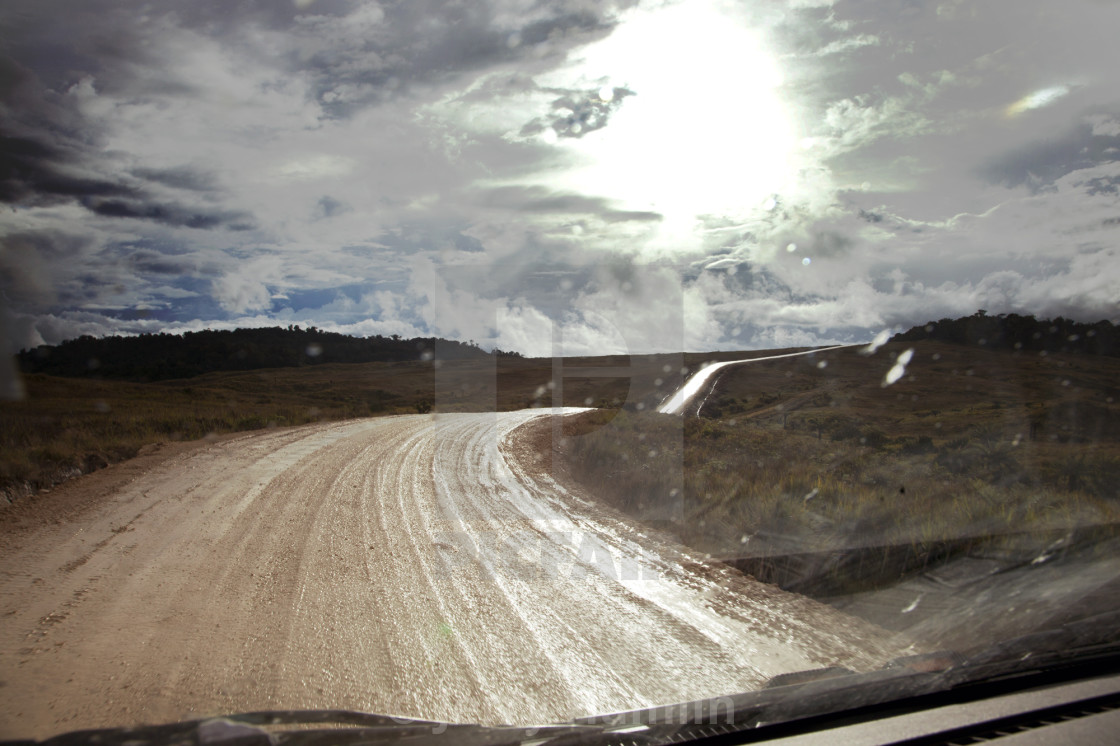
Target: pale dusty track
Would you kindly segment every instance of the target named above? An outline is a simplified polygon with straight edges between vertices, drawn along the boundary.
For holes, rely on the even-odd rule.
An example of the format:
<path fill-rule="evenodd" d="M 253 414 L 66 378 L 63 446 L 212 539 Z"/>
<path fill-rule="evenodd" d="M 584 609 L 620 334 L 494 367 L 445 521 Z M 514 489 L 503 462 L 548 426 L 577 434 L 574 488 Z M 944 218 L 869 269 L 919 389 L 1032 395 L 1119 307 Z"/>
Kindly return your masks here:
<path fill-rule="evenodd" d="M 453 721 L 536 723 L 756 689 L 777 673 L 838 664 L 865 671 L 907 651 L 883 631 L 825 606 L 704 562 L 572 494 L 512 455 L 518 427 L 541 413 L 526 412 L 380 418 L 248 434 L 174 456 L 121 482 L 75 519 L 7 534 L 0 555 L 0 736 L 46 736 L 66 730 L 172 720 L 260 709 L 342 708 Z"/>

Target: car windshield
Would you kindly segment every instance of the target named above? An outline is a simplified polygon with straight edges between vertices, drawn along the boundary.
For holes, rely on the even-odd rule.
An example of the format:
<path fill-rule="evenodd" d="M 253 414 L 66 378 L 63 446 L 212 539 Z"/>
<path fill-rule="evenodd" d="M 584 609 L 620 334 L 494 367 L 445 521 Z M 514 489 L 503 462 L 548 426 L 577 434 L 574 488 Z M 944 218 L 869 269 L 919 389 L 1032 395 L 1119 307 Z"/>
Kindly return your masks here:
<path fill-rule="evenodd" d="M 1120 4 L 1096 1 L 844 0 L 196 0 L 7 0 L 0 16 L 0 739 L 42 739 L 77 730 L 196 723 L 198 739 L 236 738 L 268 723 L 343 723 L 406 739 L 426 728 L 466 738 L 459 726 L 548 726 L 571 739 L 600 727 L 703 724 L 742 728 L 872 704 L 1066 662 L 1115 643 L 1120 564 L 1120 53 Z"/>

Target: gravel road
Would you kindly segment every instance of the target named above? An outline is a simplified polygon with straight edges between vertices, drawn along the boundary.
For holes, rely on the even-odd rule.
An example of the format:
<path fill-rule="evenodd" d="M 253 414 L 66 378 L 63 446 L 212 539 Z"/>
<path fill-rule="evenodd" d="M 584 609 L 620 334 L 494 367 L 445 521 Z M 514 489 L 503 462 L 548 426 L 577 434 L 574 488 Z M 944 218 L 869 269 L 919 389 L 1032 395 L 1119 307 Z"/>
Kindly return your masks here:
<path fill-rule="evenodd" d="M 540 472 L 516 429 L 543 413 L 529 412 L 390 417 L 251 433 L 118 465 L 72 482 L 0 517 L 0 736 L 41 737 L 68 730 L 278 708 L 341 708 L 452 721 L 535 723 L 756 689 L 775 674 L 835 664 L 865 671 L 912 650 L 864 621 L 711 563 L 611 513 Z"/>

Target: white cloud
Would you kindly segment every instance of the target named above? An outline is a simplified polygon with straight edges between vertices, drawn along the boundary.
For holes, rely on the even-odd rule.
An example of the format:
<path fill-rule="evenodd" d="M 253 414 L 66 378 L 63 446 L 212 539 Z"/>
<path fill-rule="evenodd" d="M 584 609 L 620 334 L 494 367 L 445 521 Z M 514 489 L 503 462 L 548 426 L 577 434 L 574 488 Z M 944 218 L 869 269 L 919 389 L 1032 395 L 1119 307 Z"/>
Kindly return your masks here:
<path fill-rule="evenodd" d="M 1093 115 L 1085 118 L 1091 125 L 1091 131 L 1094 136 L 1120 137 L 1120 118 L 1103 115 Z"/>
<path fill-rule="evenodd" d="M 861 34 L 831 42 L 824 46 L 812 52 L 812 56 L 823 57 L 847 52 L 863 47 L 872 46 L 876 46 L 880 44 L 880 40 L 877 36 L 869 34 Z"/>
<path fill-rule="evenodd" d="M 324 154 L 302 156 L 288 161 L 276 167 L 275 175 L 285 179 L 300 180 L 315 180 L 332 178 L 344 175 L 354 170 L 356 164 L 350 159 L 334 155 Z"/>
<path fill-rule="evenodd" d="M 263 283 L 246 277 L 230 274 L 221 277 L 213 281 L 212 292 L 214 298 L 223 309 L 234 313 L 243 314 L 250 311 L 257 311 L 266 309 L 271 306 L 271 295 L 268 289 Z"/>
<path fill-rule="evenodd" d="M 165 286 L 160 286 L 152 287 L 149 292 L 167 298 L 178 299 L 195 297 L 199 297 L 199 293 L 181 288 L 163 285 Z"/>

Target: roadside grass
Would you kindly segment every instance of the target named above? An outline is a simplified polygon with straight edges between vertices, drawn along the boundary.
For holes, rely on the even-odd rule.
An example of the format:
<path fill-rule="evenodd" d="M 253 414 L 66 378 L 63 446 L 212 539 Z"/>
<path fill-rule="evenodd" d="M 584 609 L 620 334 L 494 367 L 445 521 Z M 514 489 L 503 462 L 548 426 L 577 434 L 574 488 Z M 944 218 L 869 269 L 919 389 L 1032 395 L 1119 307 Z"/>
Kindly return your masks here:
<path fill-rule="evenodd" d="M 147 383 L 31 375 L 23 377 L 26 396 L 20 401 L 0 401 L 0 503 L 36 492 L 72 477 L 136 455 L 143 446 L 164 441 L 192 440 L 225 433 L 362 417 L 435 412 L 504 410 L 553 406 L 553 361 L 549 359 L 502 358 L 483 360 L 334 364 L 211 373 L 187 379 Z M 598 358 L 568 358 L 563 363 L 569 366 L 634 366 L 634 378 L 569 378 L 564 381 L 562 403 L 567 406 L 620 405 L 635 391 L 656 399 L 659 391 L 652 381 L 664 365 L 659 356 L 619 356 Z"/>
<path fill-rule="evenodd" d="M 192 440 L 222 433 L 404 411 L 418 399 L 409 386 L 398 393 L 384 389 L 342 385 L 336 388 L 324 386 L 331 372 L 316 368 L 313 375 L 286 378 L 271 371 L 203 376 L 189 381 L 146 384 L 59 378 L 37 375 L 25 377 L 26 396 L 23 400 L 0 402 L 0 490 L 13 497 L 48 487 L 70 477 L 134 456 L 144 445 L 163 441 Z"/>
<path fill-rule="evenodd" d="M 902 547 L 913 561 L 926 561 L 946 548 L 1015 541 L 1022 535 L 1120 522 L 1120 360 L 1077 355 L 1043 356 L 991 351 L 937 343 L 906 345 L 890 345 L 869 358 L 851 349 L 727 368 L 698 415 L 678 419 L 642 411 L 594 412 L 575 419 L 568 426 L 560 453 L 566 474 L 618 509 L 671 531 L 684 543 L 716 557 L 739 560 L 794 553 L 823 555 L 866 548 L 872 557 Z M 882 384 L 899 353 L 912 346 L 915 355 L 903 378 L 889 387 Z M 671 495 L 662 486 L 680 484 L 679 494 Z"/>

